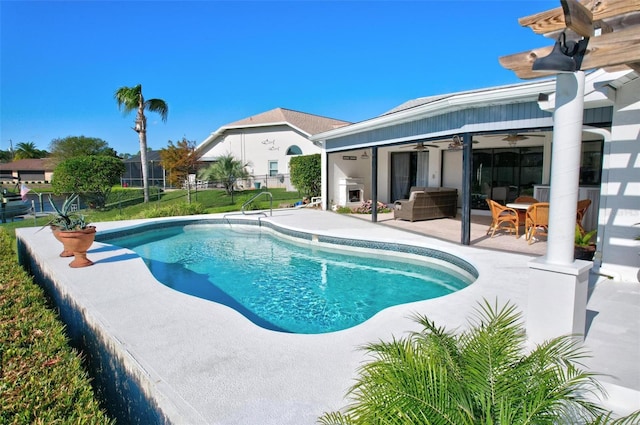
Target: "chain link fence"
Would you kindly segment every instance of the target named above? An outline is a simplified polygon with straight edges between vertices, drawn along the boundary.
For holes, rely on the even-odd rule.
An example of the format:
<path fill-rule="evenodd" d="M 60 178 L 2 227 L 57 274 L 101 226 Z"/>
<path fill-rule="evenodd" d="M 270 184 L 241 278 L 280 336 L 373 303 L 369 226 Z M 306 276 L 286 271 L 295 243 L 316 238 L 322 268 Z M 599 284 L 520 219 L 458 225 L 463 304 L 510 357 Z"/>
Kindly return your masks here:
<path fill-rule="evenodd" d="M 233 190 L 265 189 L 272 188 L 280 188 L 289 191 L 294 191 L 298 190 L 291 183 L 289 174 L 280 174 L 275 176 L 261 175 L 251 176 L 250 178 L 237 180 Z M 195 175 L 191 175 L 189 181 L 191 189 L 198 189 L 218 188 L 220 189 L 226 187 L 223 181 L 207 181 L 197 180 Z M 185 181 L 182 187 L 183 189 L 187 189 L 187 182 Z"/>

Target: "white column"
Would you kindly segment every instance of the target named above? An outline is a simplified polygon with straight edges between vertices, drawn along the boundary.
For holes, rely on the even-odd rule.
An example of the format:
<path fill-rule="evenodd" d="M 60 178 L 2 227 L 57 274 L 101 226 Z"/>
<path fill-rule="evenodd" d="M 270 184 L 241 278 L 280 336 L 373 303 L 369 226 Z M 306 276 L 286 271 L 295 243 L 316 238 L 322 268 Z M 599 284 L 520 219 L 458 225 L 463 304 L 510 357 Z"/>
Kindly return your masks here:
<path fill-rule="evenodd" d="M 531 342 L 540 343 L 548 339 L 569 334 L 584 335 L 585 329 L 589 273 L 593 263 L 574 259 L 574 238 L 576 222 L 576 213 L 579 185 L 579 174 L 584 102 L 584 73 L 579 71 L 571 74 L 558 74 L 556 84 L 556 106 L 554 114 L 554 125 L 552 149 L 552 160 L 549 203 L 550 203 L 547 253 L 545 257 L 538 258 L 529 262 L 530 272 L 527 317 L 527 333 Z"/>
<path fill-rule="evenodd" d="M 585 81 L 584 72 L 578 71 L 574 73 L 562 73 L 557 75 L 556 86 L 556 106 L 554 114 L 554 124 L 553 131 L 549 221 L 546 262 L 553 264 L 571 264 L 574 260 L 574 239 L 576 220 L 576 208 L 578 197 L 584 102 L 584 89 Z"/>
<path fill-rule="evenodd" d="M 328 186 L 328 154 L 326 150 L 326 141 L 321 141 L 321 184 L 321 206 L 322 210 L 326 210 L 331 206 L 327 203 L 330 197 Z M 334 179 L 335 175 L 331 174 L 331 178 Z"/>

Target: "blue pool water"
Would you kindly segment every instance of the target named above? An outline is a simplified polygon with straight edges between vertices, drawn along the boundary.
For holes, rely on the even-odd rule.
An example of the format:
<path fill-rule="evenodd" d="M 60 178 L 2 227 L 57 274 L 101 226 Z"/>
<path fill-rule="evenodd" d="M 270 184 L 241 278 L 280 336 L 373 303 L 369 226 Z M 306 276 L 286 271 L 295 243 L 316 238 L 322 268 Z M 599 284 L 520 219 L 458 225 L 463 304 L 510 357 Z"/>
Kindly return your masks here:
<path fill-rule="evenodd" d="M 231 228 L 209 225 L 189 225 L 164 228 L 111 239 L 108 243 L 131 249 L 143 258 L 153 275 L 162 283 L 178 291 L 232 307 L 257 325 L 276 331 L 311 334 L 341 330 L 360 324 L 378 312 L 390 306 L 438 297 L 452 293 L 467 286 L 469 280 L 447 268 L 426 263 L 397 261 L 381 256 L 361 256 L 342 250 L 313 249 L 306 245 L 300 245 L 259 230 Z"/>

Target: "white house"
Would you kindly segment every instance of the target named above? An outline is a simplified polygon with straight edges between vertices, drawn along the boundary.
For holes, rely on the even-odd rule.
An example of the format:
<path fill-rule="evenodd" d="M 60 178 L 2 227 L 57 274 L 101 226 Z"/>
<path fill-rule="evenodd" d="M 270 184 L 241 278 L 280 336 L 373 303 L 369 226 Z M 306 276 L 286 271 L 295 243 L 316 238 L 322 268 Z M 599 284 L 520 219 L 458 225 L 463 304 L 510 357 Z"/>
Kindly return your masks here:
<path fill-rule="evenodd" d="M 410 186 L 454 187 L 458 189 L 459 197 L 458 205 L 463 216 L 473 213 L 486 214 L 484 198 L 501 195 L 503 204 L 522 194 L 534 195 L 540 201 L 548 201 L 552 161 L 563 161 L 562 157 L 552 158 L 553 115 L 556 84 L 554 79 L 415 99 L 377 117 L 314 135 L 311 140 L 323 143 L 323 208 L 352 201 L 348 196 L 352 189 L 362 190 L 363 198 L 389 203 L 407 197 Z M 635 240 L 640 231 L 640 188 L 640 78 L 637 72 L 629 70 L 612 73 L 598 70 L 586 75 L 585 85 L 579 196 L 593 201 L 586 223 L 592 229 L 598 228 L 598 250 L 595 262 L 597 271 L 613 278 L 628 281 L 640 280 L 640 242 Z M 465 171 L 461 146 L 451 142 L 459 136 L 473 141 L 470 152 L 470 169 Z"/>
<path fill-rule="evenodd" d="M 311 141 L 309 137 L 315 134 L 347 125 L 349 122 L 281 108 L 278 108 L 222 126 L 203 141 L 196 149 L 202 162 L 212 162 L 221 156 L 230 154 L 247 165 L 248 170 L 257 183 L 268 183 L 268 187 L 288 187 L 289 161 L 292 156 L 299 155 L 319 154 L 321 150 L 320 143 Z"/>

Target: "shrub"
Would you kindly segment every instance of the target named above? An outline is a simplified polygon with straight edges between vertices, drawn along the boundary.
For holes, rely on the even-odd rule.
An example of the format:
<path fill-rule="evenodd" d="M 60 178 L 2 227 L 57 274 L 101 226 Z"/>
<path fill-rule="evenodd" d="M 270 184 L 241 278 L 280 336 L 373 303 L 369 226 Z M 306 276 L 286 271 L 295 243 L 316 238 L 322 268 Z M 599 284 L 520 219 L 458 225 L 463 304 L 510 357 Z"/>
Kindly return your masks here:
<path fill-rule="evenodd" d="M 68 346 L 68 341 L 64 333 L 64 327 L 53 311 L 48 309 L 43 291 L 32 280 L 17 262 L 11 239 L 4 229 L 0 229 L 0 324 L 0 358 L 1 362 L 0 375 L 0 424 L 26 424 L 81 423 L 94 424 L 113 423 L 100 408 L 93 394 L 88 375 L 82 367 L 80 355 Z"/>
<path fill-rule="evenodd" d="M 154 207 L 146 209 L 132 218 L 150 218 L 167 217 L 189 215 L 203 214 L 205 210 L 200 203 L 191 203 L 182 202 L 160 207 Z"/>
<path fill-rule="evenodd" d="M 308 197 L 320 196 L 321 188 L 321 158 L 320 154 L 312 154 L 314 155 L 295 156 L 290 158 L 289 168 L 291 181 L 298 191 Z"/>
<path fill-rule="evenodd" d="M 335 211 L 340 214 L 349 214 L 353 213 L 352 209 L 350 207 L 342 206 L 338 206 Z"/>
<path fill-rule="evenodd" d="M 113 186 L 120 181 L 120 176 L 124 173 L 125 169 L 124 165 L 120 159 L 114 157 L 104 156 L 83 156 L 68 159 L 57 165 L 54 171 L 54 177 L 52 183 L 54 192 L 58 193 L 80 193 L 88 202 L 93 203 L 99 207 L 103 207 Z"/>

